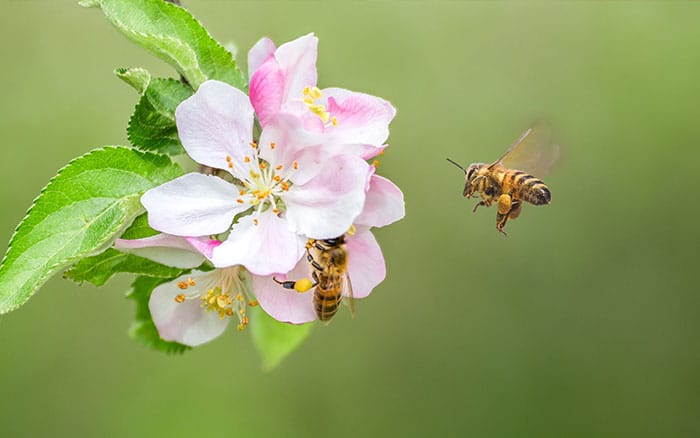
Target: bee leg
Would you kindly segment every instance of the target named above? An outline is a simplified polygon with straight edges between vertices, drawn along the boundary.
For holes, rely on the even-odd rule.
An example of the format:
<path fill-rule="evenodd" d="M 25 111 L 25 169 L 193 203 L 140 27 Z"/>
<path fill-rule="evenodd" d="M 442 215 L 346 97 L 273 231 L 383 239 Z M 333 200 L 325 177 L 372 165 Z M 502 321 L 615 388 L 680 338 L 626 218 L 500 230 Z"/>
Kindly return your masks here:
<path fill-rule="evenodd" d="M 478 207 L 483 206 L 488 207 L 490 204 L 483 200 L 481 201 L 475 205 L 474 210 L 473 208 L 473 213 L 475 213 L 476 212 Z"/>
<path fill-rule="evenodd" d="M 520 203 L 517 201 L 513 201 L 510 195 L 506 194 L 503 194 L 499 196 L 497 204 L 498 208 L 497 215 L 497 222 L 496 227 L 498 231 L 505 235 L 508 235 L 503 231 L 504 225 L 505 227 L 507 221 L 510 216 L 510 212 L 515 208 L 519 208 Z"/>
<path fill-rule="evenodd" d="M 522 209 L 522 204 L 520 201 L 516 201 L 514 200 L 512 204 L 512 208 L 508 214 L 510 220 L 516 219 L 520 214 Z"/>
<path fill-rule="evenodd" d="M 315 275 L 313 275 L 314 280 L 313 284 L 308 278 L 304 278 L 297 281 L 280 281 L 273 276 L 273 280 L 284 288 L 295 291 L 301 293 L 305 292 L 318 285 L 318 277 Z"/>

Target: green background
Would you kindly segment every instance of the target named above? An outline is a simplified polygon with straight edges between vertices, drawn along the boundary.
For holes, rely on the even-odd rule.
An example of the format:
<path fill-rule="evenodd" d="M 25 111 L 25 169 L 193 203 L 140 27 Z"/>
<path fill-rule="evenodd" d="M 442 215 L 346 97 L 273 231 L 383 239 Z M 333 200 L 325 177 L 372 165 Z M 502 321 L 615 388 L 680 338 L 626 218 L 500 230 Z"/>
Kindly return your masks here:
<path fill-rule="evenodd" d="M 203 1 L 190 0 L 185 3 L 219 41 L 236 41 L 243 63 L 249 47 L 264 34 L 279 43 L 313 31 L 320 37 L 319 68 L 320 86 L 338 86 L 386 97 L 399 109 L 380 171 L 404 189 L 407 211 L 406 219 L 376 233 L 387 258 L 388 278 L 369 299 L 359 302 L 355 320 L 344 311 L 327 327 L 319 325 L 305 344 L 273 372 L 263 373 L 249 336 L 230 329 L 221 339 L 181 356 L 166 356 L 134 343 L 126 336 L 134 305 L 122 297 L 129 280 L 123 276 L 101 290 L 53 278 L 24 308 L 0 318 L 0 436 L 407 436 L 688 437 L 700 435 L 700 299 L 698 295 L 698 159 L 700 96 L 700 3 L 689 2 L 543 3 L 370 2 L 353 4 Z M 123 38 L 96 9 L 84 10 L 71 1 L 0 1 L 0 130 L 3 145 L 0 149 L 0 252 L 40 188 L 70 159 L 100 145 L 126 143 L 125 127 L 138 96 L 110 73 L 116 67 L 143 66 L 162 76 L 172 71 Z M 461 198 L 463 175 L 444 160 L 447 156 L 465 164 L 493 160 L 536 119 L 549 120 L 563 153 L 557 167 L 545 179 L 554 194 L 551 206 L 526 206 L 519 220 L 509 223 L 507 239 L 495 232 L 495 208 L 470 213 L 474 202 Z"/>

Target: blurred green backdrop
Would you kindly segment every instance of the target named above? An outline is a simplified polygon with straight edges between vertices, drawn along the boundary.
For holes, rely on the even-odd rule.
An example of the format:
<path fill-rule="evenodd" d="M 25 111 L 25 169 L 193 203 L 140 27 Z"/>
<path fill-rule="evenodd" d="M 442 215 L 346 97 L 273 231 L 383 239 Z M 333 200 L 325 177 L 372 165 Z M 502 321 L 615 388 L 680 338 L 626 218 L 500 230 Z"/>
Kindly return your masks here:
<path fill-rule="evenodd" d="M 698 293 L 697 175 L 700 97 L 700 3 L 604 2 L 551 3 L 365 2 L 361 3 L 185 1 L 186 5 L 222 42 L 235 41 L 243 61 L 251 44 L 265 34 L 280 43 L 314 30 L 320 38 L 319 73 L 321 86 L 340 86 L 386 97 L 399 109 L 381 171 L 404 189 L 407 219 L 377 233 L 385 253 L 390 275 L 369 299 L 359 303 L 355 321 L 345 311 L 329 327 L 317 326 L 309 341 L 271 373 L 263 373 L 248 335 L 230 331 L 221 339 L 181 356 L 165 356 L 131 342 L 126 335 L 134 305 L 122 297 L 129 280 L 121 277 L 102 290 L 53 278 L 24 308 L 0 318 L 0 436 L 449 436 L 662 436 L 687 437 L 700 435 L 700 299 Z M 0 217 L 0 251 L 40 188 L 70 159 L 102 144 L 126 144 L 125 127 L 138 96 L 110 73 L 116 67 L 143 66 L 160 75 L 172 75 L 168 68 L 123 38 L 97 10 L 83 10 L 73 1 L 0 1 L 1 100 L 0 105 L 2 213 Z M 472 204 L 461 197 L 463 175 L 444 160 L 447 156 L 464 163 L 493 160 L 535 119 L 549 119 L 563 151 L 558 168 L 546 179 L 554 195 L 551 207 L 527 207 L 504 239 L 494 230 L 495 208 L 471 214 Z"/>

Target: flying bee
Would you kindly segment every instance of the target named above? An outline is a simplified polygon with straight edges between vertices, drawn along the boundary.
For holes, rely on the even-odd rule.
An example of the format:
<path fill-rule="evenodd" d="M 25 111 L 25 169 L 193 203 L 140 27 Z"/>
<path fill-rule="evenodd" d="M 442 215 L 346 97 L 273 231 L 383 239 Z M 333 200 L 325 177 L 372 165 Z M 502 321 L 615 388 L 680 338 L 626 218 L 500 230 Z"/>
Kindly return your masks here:
<path fill-rule="evenodd" d="M 307 259 L 312 270 L 312 281 L 307 278 L 295 281 L 280 281 L 273 277 L 273 280 L 286 289 L 290 289 L 302 293 L 314 288 L 313 297 L 314 310 L 319 320 L 327 322 L 336 314 L 346 291 L 348 292 L 348 301 L 351 312 L 354 316 L 354 301 L 351 281 L 347 271 L 348 263 L 348 254 L 344 235 L 335 238 L 318 240 L 314 239 L 309 239 L 306 245 Z M 347 233 L 352 235 L 353 228 Z"/>
<path fill-rule="evenodd" d="M 472 163 L 467 169 L 448 158 L 447 160 L 465 172 L 465 182 L 463 196 L 470 198 L 476 194 L 482 199 L 474 206 L 473 213 L 480 206 L 488 207 L 497 203 L 496 229 L 506 236 L 503 229 L 509 219 L 515 219 L 520 215 L 523 201 L 535 205 L 543 205 L 551 203 L 551 193 L 547 185 L 534 175 L 544 175 L 556 160 L 559 148 L 549 142 L 549 131 L 543 126 L 536 126 L 525 131 L 498 160 L 490 164 L 482 163 Z"/>

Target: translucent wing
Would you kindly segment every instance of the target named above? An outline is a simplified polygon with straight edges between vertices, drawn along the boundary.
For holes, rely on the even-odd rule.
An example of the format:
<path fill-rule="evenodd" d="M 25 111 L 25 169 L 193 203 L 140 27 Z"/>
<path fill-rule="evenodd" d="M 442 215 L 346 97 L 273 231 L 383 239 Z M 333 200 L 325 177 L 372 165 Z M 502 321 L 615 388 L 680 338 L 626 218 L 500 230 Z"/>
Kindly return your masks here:
<path fill-rule="evenodd" d="M 344 284 L 345 288 L 343 290 L 343 294 L 349 306 L 350 312 L 352 317 L 354 318 L 355 312 L 354 298 L 354 294 L 351 280 L 349 274 L 346 272 L 344 276 Z"/>
<path fill-rule="evenodd" d="M 537 177 L 544 177 L 557 159 L 559 154 L 559 146 L 551 143 L 549 130 L 544 124 L 538 124 L 533 127 L 525 131 L 497 161 L 493 163 L 490 167 L 501 165 L 509 169 L 520 170 Z"/>

